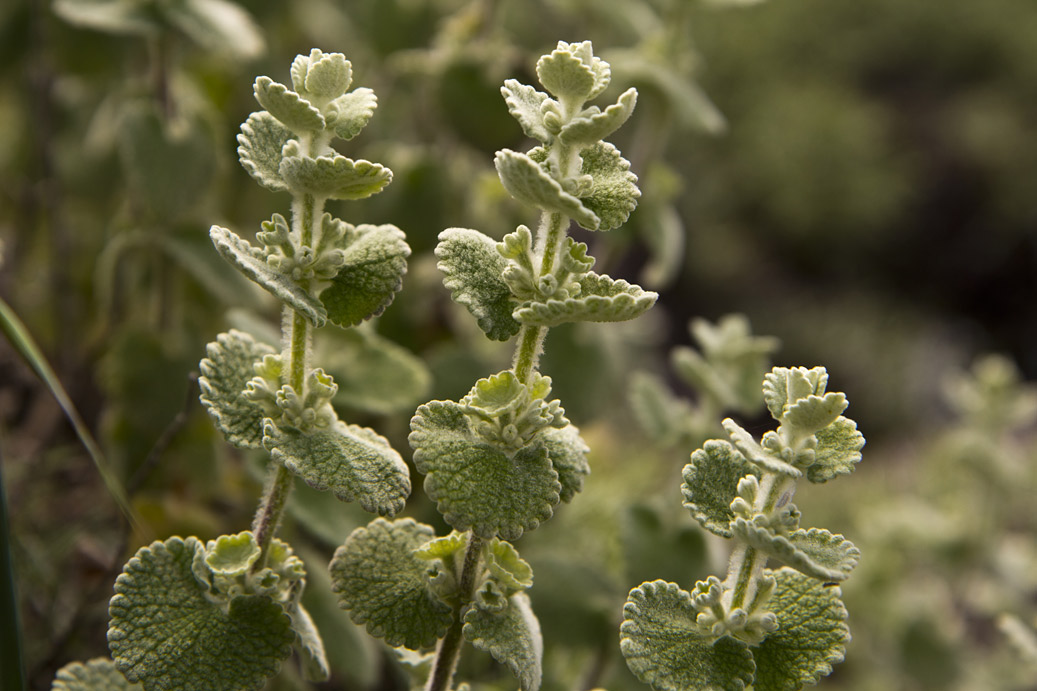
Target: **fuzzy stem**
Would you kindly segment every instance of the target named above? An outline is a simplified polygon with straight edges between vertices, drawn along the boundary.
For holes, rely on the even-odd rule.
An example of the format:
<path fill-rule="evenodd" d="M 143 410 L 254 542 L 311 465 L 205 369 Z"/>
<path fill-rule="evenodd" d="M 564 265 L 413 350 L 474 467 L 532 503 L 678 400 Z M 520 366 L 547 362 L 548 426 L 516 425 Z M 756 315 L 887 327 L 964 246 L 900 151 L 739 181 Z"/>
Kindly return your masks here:
<path fill-rule="evenodd" d="M 463 645 L 463 616 L 473 597 L 481 555 L 483 540 L 474 533 L 470 533 L 461 574 L 459 589 L 460 601 L 454 613 L 454 620 L 446 634 L 439 642 L 429 679 L 425 691 L 449 691 Z"/>
<path fill-rule="evenodd" d="M 540 258 L 540 263 L 538 277 L 543 277 L 554 273 L 561 247 L 567 235 L 568 217 L 563 214 L 544 211 L 541 216 L 541 220 L 536 239 L 537 246 L 535 251 Z M 548 328 L 539 326 L 523 326 L 520 331 L 513 362 L 513 370 L 517 378 L 525 384 L 529 384 L 533 373 L 537 370 Z"/>

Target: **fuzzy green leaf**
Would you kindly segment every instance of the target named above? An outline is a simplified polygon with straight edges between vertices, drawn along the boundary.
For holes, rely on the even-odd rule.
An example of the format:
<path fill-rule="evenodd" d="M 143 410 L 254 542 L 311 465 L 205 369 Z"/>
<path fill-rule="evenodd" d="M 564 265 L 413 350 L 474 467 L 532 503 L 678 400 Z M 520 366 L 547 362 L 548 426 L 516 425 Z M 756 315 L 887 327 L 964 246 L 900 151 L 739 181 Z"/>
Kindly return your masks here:
<path fill-rule="evenodd" d="M 257 342 L 251 335 L 235 330 L 218 336 L 216 341 L 208 344 L 206 348 L 207 357 L 199 363 L 200 375 L 199 380 L 200 400 L 228 442 L 240 448 L 261 448 L 264 412 L 260 406 L 241 395 L 247 384 L 255 375 L 254 365 L 265 356 L 275 352 L 272 347 Z"/>
<path fill-rule="evenodd" d="M 815 462 L 806 469 L 807 478 L 813 483 L 822 483 L 841 475 L 851 473 L 862 457 L 861 452 L 865 442 L 863 435 L 858 431 L 855 421 L 840 416 L 830 425 L 816 432 L 817 444 L 815 452 Z"/>
<path fill-rule="evenodd" d="M 104 658 L 97 658 L 84 663 L 75 662 L 65 665 L 57 673 L 50 691 L 144 691 L 142 686 L 129 682 L 110 659 Z"/>
<path fill-rule="evenodd" d="M 254 83 L 255 98 L 263 108 L 290 130 L 298 135 L 307 135 L 316 131 L 322 131 L 325 127 L 325 119 L 319 110 L 295 92 L 265 76 L 259 76 Z"/>
<path fill-rule="evenodd" d="M 582 204 L 600 219 L 600 224 L 592 228 L 580 223 L 585 228 L 604 231 L 614 229 L 625 223 L 641 195 L 637 185 L 637 176 L 629 171 L 630 164 L 611 143 L 601 142 L 596 145 L 582 151 L 582 173 L 592 177 L 592 185 L 589 193 L 581 198 Z"/>
<path fill-rule="evenodd" d="M 221 256 L 237 268 L 245 275 L 305 317 L 315 326 L 320 327 L 326 323 L 327 313 L 320 301 L 308 291 L 303 289 L 290 278 L 271 267 L 267 262 L 264 252 L 226 228 L 214 225 L 210 230 L 210 237 Z"/>
<path fill-rule="evenodd" d="M 300 657 L 300 663 L 304 676 L 308 681 L 321 682 L 327 681 L 330 677 L 330 668 L 326 655 L 322 638 L 307 610 L 300 604 L 292 608 L 290 612 L 293 630 L 296 635 L 295 647 Z"/>
<path fill-rule="evenodd" d="M 345 262 L 331 281 L 331 285 L 320 293 L 320 299 L 326 309 L 330 320 L 342 327 L 354 326 L 383 312 L 401 288 L 411 250 L 402 231 L 394 225 L 389 224 L 377 226 L 362 224 L 347 234 L 347 244 L 343 247 Z"/>
<path fill-rule="evenodd" d="M 379 192 L 392 181 L 392 171 L 379 164 L 364 160 L 353 160 L 337 154 L 324 155 L 314 158 L 298 154 L 298 147 L 289 142 L 279 168 L 279 173 L 293 191 L 309 193 L 319 198 L 338 200 L 355 200 L 367 198 Z"/>
<path fill-rule="evenodd" d="M 302 478 L 312 487 L 319 490 L 331 490 L 339 499 L 349 502 L 355 501 L 368 512 L 392 516 L 402 509 L 411 490 L 408 468 L 400 455 L 389 444 L 387 440 L 369 429 L 337 421 L 332 427 L 304 432 L 288 427 L 281 429 L 268 419 L 264 429 L 263 445 L 271 452 L 274 459 Z"/>
<path fill-rule="evenodd" d="M 241 127 L 241 133 L 236 137 L 239 144 L 237 151 L 241 165 L 255 180 L 268 189 L 275 191 L 288 191 L 289 187 L 282 178 L 279 172 L 283 147 L 293 137 L 293 133 L 266 111 L 253 112 Z"/>
<path fill-rule="evenodd" d="M 514 310 L 514 318 L 522 324 L 537 326 L 556 326 L 563 323 L 584 321 L 601 322 L 625 321 L 638 317 L 654 305 L 658 297 L 657 293 L 645 290 L 622 279 L 613 279 L 608 276 L 589 272 L 579 278 L 580 293 L 575 297 L 562 300 L 549 299 L 545 302 L 528 302 Z"/>
<path fill-rule="evenodd" d="M 464 617 L 463 636 L 475 647 L 488 652 L 499 662 L 506 665 L 518 679 L 521 691 L 538 691 L 542 677 L 543 642 L 538 620 L 532 610 L 529 598 L 525 593 L 516 593 L 509 598 L 509 606 L 501 613 L 491 613 L 475 607 L 469 608 Z"/>
<path fill-rule="evenodd" d="M 652 581 L 631 590 L 624 608 L 624 621 L 621 627 L 621 650 L 631 670 L 639 679 L 658 691 L 741 691 L 752 682 L 755 668 L 752 654 L 746 644 L 728 636 L 717 639 L 702 636 L 695 627 L 696 611 L 689 593 L 673 583 Z"/>
<path fill-rule="evenodd" d="M 602 91 L 607 84 L 610 74 L 607 64 L 597 58 L 590 58 L 589 42 L 570 45 L 560 41 L 558 46 L 552 53 L 541 57 L 536 66 L 538 78 L 545 88 L 557 98 L 582 104 Z"/>
<path fill-rule="evenodd" d="M 328 126 L 334 129 L 336 135 L 342 139 L 349 140 L 356 136 L 368 123 L 372 117 L 377 106 L 377 97 L 371 89 L 362 87 L 341 96 L 333 101 L 326 109 Z"/>
<path fill-rule="evenodd" d="M 801 399 L 790 405 L 786 406 L 782 423 L 791 427 L 801 433 L 808 434 L 813 434 L 835 422 L 846 408 L 848 403 L 844 394 L 832 392 L 823 396 L 811 395 Z"/>
<path fill-rule="evenodd" d="M 434 529 L 407 518 L 389 522 L 379 517 L 365 527 L 357 528 L 336 551 L 330 565 L 334 591 L 339 594 L 339 606 L 348 611 L 354 623 L 365 626 L 370 634 L 384 639 L 388 645 L 417 649 L 430 647 L 445 634 L 452 621 L 452 608 L 437 597 L 429 587 L 428 562 L 416 554 L 417 550 L 435 537 Z"/>
<path fill-rule="evenodd" d="M 311 51 L 305 76 L 303 86 L 307 94 L 312 95 L 325 102 L 335 99 L 343 95 L 352 83 L 352 69 L 351 64 L 342 53 L 319 54 Z"/>
<path fill-rule="evenodd" d="M 764 400 L 773 418 L 782 421 L 788 407 L 797 401 L 810 395 L 823 396 L 828 380 L 828 375 L 824 367 L 808 369 L 801 367 L 788 368 L 775 367 L 764 377 L 763 388 Z"/>
<path fill-rule="evenodd" d="M 560 502 L 561 485 L 545 446 L 537 442 L 527 445 L 512 455 L 478 437 L 462 406 L 450 401 L 433 401 L 418 408 L 411 422 L 410 444 L 414 450 L 414 461 L 418 471 L 426 475 L 424 487 L 449 525 L 458 530 L 470 529 L 483 538 L 501 537 L 512 541 L 551 517 L 554 506 Z"/>
<path fill-rule="evenodd" d="M 530 86 L 525 85 L 513 79 L 505 80 L 501 91 L 510 113 L 518 122 L 526 135 L 543 143 L 547 143 L 551 139 L 551 135 L 543 124 L 543 116 L 541 110 L 541 106 L 548 97 L 543 93 Z"/>
<path fill-rule="evenodd" d="M 518 200 L 550 212 L 561 213 L 574 219 L 584 228 L 595 230 L 600 226 L 600 219 L 576 197 L 563 190 L 562 186 L 553 178 L 530 156 L 507 149 L 503 149 L 496 154 L 495 163 L 501 181 L 507 191 Z"/>
<path fill-rule="evenodd" d="M 729 435 L 734 446 L 751 462 L 760 468 L 768 471 L 785 475 L 795 478 L 801 477 L 802 473 L 799 469 L 767 451 L 753 438 L 751 434 L 731 419 L 727 418 L 722 421 L 722 425 Z"/>
<path fill-rule="evenodd" d="M 778 617 L 779 629 L 768 636 L 753 652 L 757 664 L 754 691 L 797 691 L 807 685 L 813 685 L 832 671 L 832 665 L 843 660 L 846 645 L 851 638 L 846 622 L 848 616 L 837 587 L 827 587 L 821 582 L 791 569 L 780 569 L 773 573 L 778 583 L 775 593 L 767 607 Z"/>
<path fill-rule="evenodd" d="M 564 126 L 557 137 L 563 144 L 580 147 L 589 146 L 608 137 L 627 121 L 632 113 L 636 104 L 637 92 L 633 87 L 622 94 L 616 103 L 608 107 L 603 111 L 577 117 Z"/>
<path fill-rule="evenodd" d="M 117 668 L 131 681 L 143 684 L 145 688 L 175 691 L 260 689 L 280 668 L 281 661 L 289 655 L 295 635 L 289 618 L 280 604 L 265 595 L 244 595 L 232 597 L 226 607 L 208 597 L 208 584 L 199 579 L 208 570 L 204 565 L 204 548 L 196 538 L 173 537 L 140 549 L 124 568 L 115 585 L 115 594 L 109 605 L 110 622 L 108 641 Z"/>
<path fill-rule="evenodd" d="M 521 326 L 512 316 L 514 305 L 510 289 L 501 276 L 508 263 L 497 250 L 495 241 L 478 231 L 459 228 L 450 228 L 440 233 L 435 253 L 439 260 L 438 267 L 444 274 L 444 284 L 451 292 L 452 299 L 465 307 L 477 320 L 480 327 L 490 339 L 501 341 L 507 340 L 518 333 Z"/>
<path fill-rule="evenodd" d="M 431 383 L 431 375 L 423 360 L 399 345 L 379 335 L 371 329 L 337 330 L 319 341 L 315 361 L 323 363 L 327 372 L 333 376 L 339 388 L 332 401 L 335 406 L 344 406 L 367 412 L 386 414 L 412 410 L 422 401 L 427 400 L 427 392 Z"/>
<path fill-rule="evenodd" d="M 683 481 L 681 488 L 684 499 L 683 505 L 690 510 L 693 517 L 705 528 L 716 535 L 726 538 L 732 537 L 730 525 L 735 516 L 729 505 L 737 495 L 737 483 L 747 475 L 761 476 L 760 471 L 750 463 L 728 442 L 720 440 L 709 440 L 703 447 L 692 454 L 690 463 L 685 466 L 682 473 Z"/>
<path fill-rule="evenodd" d="M 810 577 L 824 581 L 844 581 L 856 566 L 860 557 L 860 550 L 843 536 L 831 533 L 823 529 L 795 530 L 786 537 L 741 518 L 736 518 L 731 525 L 732 531 L 751 546 Z"/>
<path fill-rule="evenodd" d="M 206 51 L 227 55 L 242 60 L 254 59 L 263 54 L 265 47 L 262 30 L 251 15 L 239 4 L 224 0 L 182 0 L 178 2 L 165 3 L 158 5 L 166 19 Z"/>
<path fill-rule="evenodd" d="M 492 576 L 503 586 L 511 590 L 521 590 L 530 588 L 533 584 L 533 571 L 529 564 L 520 557 L 514 546 L 507 542 L 495 538 L 486 544 L 484 554 L 486 566 Z"/>
<path fill-rule="evenodd" d="M 570 424 L 563 428 L 546 428 L 540 434 L 541 441 L 545 446 L 561 485 L 560 500 L 568 504 L 583 487 L 584 477 L 590 473 L 590 467 L 586 456 L 590 449 L 581 436 L 577 427 Z"/>

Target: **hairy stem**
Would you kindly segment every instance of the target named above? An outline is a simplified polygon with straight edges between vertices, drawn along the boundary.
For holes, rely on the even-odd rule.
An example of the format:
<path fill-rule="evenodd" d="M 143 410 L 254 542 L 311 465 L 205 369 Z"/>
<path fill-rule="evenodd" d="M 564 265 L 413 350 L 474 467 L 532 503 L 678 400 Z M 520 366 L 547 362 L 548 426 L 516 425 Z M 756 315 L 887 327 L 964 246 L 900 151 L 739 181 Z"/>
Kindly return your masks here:
<path fill-rule="evenodd" d="M 543 212 L 536 239 L 537 246 L 535 251 L 540 258 L 539 277 L 543 277 L 554 273 L 562 245 L 567 235 L 569 218 L 561 213 Z M 523 326 L 519 333 L 513 364 L 513 370 L 516 376 L 521 382 L 528 384 L 533 373 L 537 370 L 548 328 L 537 326 Z"/>
<path fill-rule="evenodd" d="M 737 608 L 747 609 L 754 602 L 768 557 L 747 544 L 740 542 L 731 555 L 726 583 L 729 601 L 725 603 L 728 611 Z M 789 501 L 795 485 L 795 478 L 777 473 L 764 473 L 754 504 L 754 511 L 759 514 L 770 515 Z"/>
<path fill-rule="evenodd" d="M 439 642 L 432 668 L 425 691 L 449 691 L 463 645 L 463 616 L 473 597 L 481 554 L 483 539 L 470 532 L 460 579 L 460 601 L 455 611 L 454 620 L 446 635 Z"/>

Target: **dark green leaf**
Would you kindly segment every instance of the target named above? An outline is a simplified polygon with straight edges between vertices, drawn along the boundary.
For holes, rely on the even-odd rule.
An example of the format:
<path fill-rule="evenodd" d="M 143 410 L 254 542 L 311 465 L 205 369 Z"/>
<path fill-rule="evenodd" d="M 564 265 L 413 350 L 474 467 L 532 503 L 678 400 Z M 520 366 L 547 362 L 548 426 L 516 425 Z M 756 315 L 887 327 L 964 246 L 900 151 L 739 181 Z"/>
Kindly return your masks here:
<path fill-rule="evenodd" d="M 543 641 L 538 620 L 532 610 L 528 596 L 524 593 L 518 593 L 509 597 L 509 606 L 501 613 L 491 613 L 472 606 L 464 615 L 463 637 L 478 648 L 488 652 L 499 662 L 506 664 L 519 681 L 521 691 L 538 691 L 542 676 Z"/>
<path fill-rule="evenodd" d="M 471 229 L 451 228 L 440 233 L 435 253 L 439 260 L 438 267 L 444 274 L 444 285 L 451 290 L 451 299 L 465 307 L 476 318 L 481 329 L 493 340 L 504 341 L 517 334 L 521 326 L 512 316 L 514 306 L 511 291 L 501 276 L 508 264 L 504 257 L 497 251 L 495 241 L 482 233 Z"/>
<path fill-rule="evenodd" d="M 330 320 L 342 327 L 354 326 L 383 312 L 393 299 L 402 286 L 403 277 L 407 269 L 407 259 L 411 252 L 403 232 L 398 228 L 389 224 L 377 226 L 362 224 L 347 234 L 344 249 L 345 262 L 333 279 L 330 286 L 321 292 L 320 299 L 326 309 Z"/>

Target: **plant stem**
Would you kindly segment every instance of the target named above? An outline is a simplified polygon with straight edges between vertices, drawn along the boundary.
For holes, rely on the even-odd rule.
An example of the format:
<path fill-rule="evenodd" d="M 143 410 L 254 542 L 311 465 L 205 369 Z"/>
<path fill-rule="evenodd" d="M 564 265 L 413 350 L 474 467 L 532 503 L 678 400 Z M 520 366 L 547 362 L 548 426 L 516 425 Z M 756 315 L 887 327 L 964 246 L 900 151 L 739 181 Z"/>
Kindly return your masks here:
<path fill-rule="evenodd" d="M 745 543 L 739 543 L 731 554 L 726 585 L 730 594 L 730 601 L 725 603 L 728 611 L 737 608 L 745 608 L 751 605 L 755 599 L 767 560 L 767 556 Z M 770 515 L 788 501 L 795 486 L 795 478 L 778 473 L 764 473 L 754 504 L 754 511 L 759 514 Z"/>
<path fill-rule="evenodd" d="M 449 691 L 463 645 L 463 617 L 473 597 L 481 554 L 483 539 L 470 532 L 460 579 L 460 601 L 455 611 L 454 620 L 446 635 L 440 640 L 427 685 L 425 691 Z"/>
<path fill-rule="evenodd" d="M 569 219 L 566 215 L 559 213 L 543 212 L 538 230 L 536 253 L 540 257 L 539 278 L 554 273 L 562 242 L 565 240 Z M 521 382 L 528 384 L 533 372 L 536 371 L 548 329 L 547 327 L 525 325 L 520 331 L 512 368 L 516 376 Z"/>

